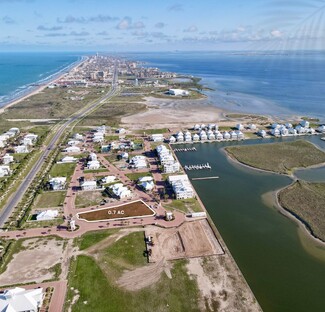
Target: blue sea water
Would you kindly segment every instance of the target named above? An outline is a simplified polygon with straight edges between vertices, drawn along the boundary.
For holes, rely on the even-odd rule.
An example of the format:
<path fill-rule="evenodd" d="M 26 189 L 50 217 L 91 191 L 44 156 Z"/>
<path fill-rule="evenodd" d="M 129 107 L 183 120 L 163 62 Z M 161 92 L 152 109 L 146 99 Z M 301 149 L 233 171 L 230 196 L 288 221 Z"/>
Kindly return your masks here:
<path fill-rule="evenodd" d="M 172 53 L 139 53 L 129 54 L 128 57 L 138 60 L 146 61 L 148 66 L 156 66 L 166 71 L 170 71 L 202 77 L 203 82 L 216 91 L 208 92 L 210 104 L 232 111 L 262 114 L 268 114 L 274 116 L 305 116 L 317 117 L 325 122 L 325 52 L 252 53 L 216 52 L 176 52 Z"/>
<path fill-rule="evenodd" d="M 46 81 L 50 79 L 59 72 L 63 70 L 73 63 L 80 59 L 80 55 L 68 53 L 0 53 L 0 107 L 12 99 L 16 98 L 17 96 L 21 96 L 33 89 L 32 84 Z"/>

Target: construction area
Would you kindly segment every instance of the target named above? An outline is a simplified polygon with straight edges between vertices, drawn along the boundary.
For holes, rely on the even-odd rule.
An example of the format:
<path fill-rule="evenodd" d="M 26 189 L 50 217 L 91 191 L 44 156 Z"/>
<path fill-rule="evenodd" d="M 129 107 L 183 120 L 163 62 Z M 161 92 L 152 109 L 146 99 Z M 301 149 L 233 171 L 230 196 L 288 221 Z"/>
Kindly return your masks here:
<path fill-rule="evenodd" d="M 147 249 L 149 262 L 153 263 L 161 261 L 162 259 L 169 260 L 173 260 L 185 258 L 190 258 L 206 256 L 220 255 L 225 253 L 206 219 L 195 221 L 187 222 L 176 228 L 165 229 L 154 227 L 147 227 L 145 232 L 147 243 Z"/>

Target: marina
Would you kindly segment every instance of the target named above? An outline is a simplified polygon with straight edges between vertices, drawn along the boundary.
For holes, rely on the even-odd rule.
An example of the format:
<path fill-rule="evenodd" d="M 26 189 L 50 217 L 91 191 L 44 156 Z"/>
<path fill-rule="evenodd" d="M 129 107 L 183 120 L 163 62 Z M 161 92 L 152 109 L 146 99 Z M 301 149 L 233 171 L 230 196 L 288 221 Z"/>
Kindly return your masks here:
<path fill-rule="evenodd" d="M 211 169 L 211 165 L 210 167 L 209 163 L 205 163 L 207 164 L 190 165 L 186 165 L 184 166 L 184 170 L 188 171 L 195 170 L 200 170 Z"/>
<path fill-rule="evenodd" d="M 193 152 L 198 150 L 194 147 L 190 148 L 178 148 L 174 149 L 174 152 Z"/>

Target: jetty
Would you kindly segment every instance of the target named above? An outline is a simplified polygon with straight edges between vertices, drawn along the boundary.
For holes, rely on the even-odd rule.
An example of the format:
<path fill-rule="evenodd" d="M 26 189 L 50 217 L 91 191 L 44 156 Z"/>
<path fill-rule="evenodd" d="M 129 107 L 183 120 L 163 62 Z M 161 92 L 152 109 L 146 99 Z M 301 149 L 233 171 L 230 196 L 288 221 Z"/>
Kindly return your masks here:
<path fill-rule="evenodd" d="M 207 164 L 191 165 L 186 165 L 184 166 L 184 170 L 188 171 L 195 170 L 200 170 L 211 169 L 211 165 L 210 167 L 209 163 L 205 163 Z"/>
<path fill-rule="evenodd" d="M 215 179 L 219 179 L 219 176 L 213 176 L 209 177 L 204 177 L 192 178 L 191 180 L 195 181 L 196 180 L 206 180 Z"/>
<path fill-rule="evenodd" d="M 174 152 L 193 152 L 198 150 L 194 147 L 190 147 L 192 148 L 178 148 L 174 149 Z"/>

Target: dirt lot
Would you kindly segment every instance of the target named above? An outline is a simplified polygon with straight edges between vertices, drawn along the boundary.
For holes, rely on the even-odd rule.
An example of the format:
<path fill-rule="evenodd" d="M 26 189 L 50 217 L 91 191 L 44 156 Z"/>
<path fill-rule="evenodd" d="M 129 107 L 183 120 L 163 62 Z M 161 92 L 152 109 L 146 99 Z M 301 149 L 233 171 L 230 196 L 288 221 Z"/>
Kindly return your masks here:
<path fill-rule="evenodd" d="M 149 262 L 159 262 L 161 259 L 170 260 L 195 257 L 223 254 L 224 252 L 218 241 L 214 235 L 207 221 L 205 220 L 199 220 L 185 223 L 178 228 L 168 229 L 161 229 L 153 227 L 146 228 L 146 237 L 151 236 L 153 237 L 154 246 L 151 246 L 152 254 L 149 258 Z"/>
<path fill-rule="evenodd" d="M 144 202 L 140 201 L 135 202 L 113 207 L 100 209 L 88 212 L 78 214 L 78 218 L 88 221 L 103 221 L 115 219 L 121 219 L 133 217 L 152 216 L 156 213 L 148 207 Z"/>
<path fill-rule="evenodd" d="M 34 282 L 39 283 L 45 280 L 54 278 L 55 272 L 49 269 L 61 262 L 64 249 L 63 245 L 65 241 L 52 238 L 34 238 L 25 240 L 22 244 L 22 250 L 14 255 L 5 272 L 0 275 L 0 284 L 5 285 Z"/>

